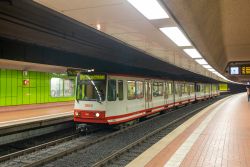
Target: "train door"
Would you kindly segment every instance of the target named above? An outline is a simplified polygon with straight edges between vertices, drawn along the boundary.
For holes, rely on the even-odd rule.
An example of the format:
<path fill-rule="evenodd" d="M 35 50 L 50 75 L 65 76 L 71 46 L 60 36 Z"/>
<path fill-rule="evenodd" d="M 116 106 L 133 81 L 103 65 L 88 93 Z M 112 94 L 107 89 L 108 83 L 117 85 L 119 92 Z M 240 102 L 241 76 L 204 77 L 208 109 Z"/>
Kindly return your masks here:
<path fill-rule="evenodd" d="M 126 113 L 126 106 L 124 100 L 124 87 L 123 80 L 109 79 L 108 82 L 107 99 L 107 106 L 106 104 L 107 116 L 113 115 L 111 116 L 117 115 L 121 115 L 125 113 Z"/>
<path fill-rule="evenodd" d="M 118 109 L 123 111 L 121 112 L 124 113 L 125 113 L 126 104 L 124 100 L 124 85 L 125 85 L 123 80 L 121 79 L 122 80 L 117 80 L 117 92 L 116 107 L 120 108 Z M 121 108 L 123 108 L 123 109 L 119 109 Z"/>
<path fill-rule="evenodd" d="M 146 80 L 145 83 L 145 109 L 152 108 L 152 84 L 150 80 Z"/>
<path fill-rule="evenodd" d="M 164 84 L 164 89 L 165 87 L 164 92 L 164 104 L 167 104 L 168 102 L 168 84 L 166 81 Z"/>
<path fill-rule="evenodd" d="M 167 100 L 168 104 L 170 104 L 174 103 L 174 95 L 173 82 L 172 81 L 168 81 L 167 83 L 168 87 L 168 100 L 167 98 L 168 102 Z"/>

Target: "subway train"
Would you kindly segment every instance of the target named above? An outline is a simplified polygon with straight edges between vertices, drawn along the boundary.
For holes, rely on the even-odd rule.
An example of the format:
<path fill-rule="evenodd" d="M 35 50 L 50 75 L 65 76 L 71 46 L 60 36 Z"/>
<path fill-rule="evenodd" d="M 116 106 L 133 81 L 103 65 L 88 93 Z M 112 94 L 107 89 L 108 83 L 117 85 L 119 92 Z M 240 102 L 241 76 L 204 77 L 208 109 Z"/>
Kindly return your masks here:
<path fill-rule="evenodd" d="M 96 73 L 80 73 L 77 75 L 76 92 L 76 97 L 74 109 L 74 121 L 78 124 L 84 123 L 85 124 L 95 124 L 118 125 L 118 124 L 135 122 L 142 118 L 150 116 L 173 107 L 183 105 L 194 102 L 194 101 L 208 99 L 219 95 L 218 84 L 202 83 L 196 83 L 181 81 L 176 81 L 145 77 L 138 76 L 114 74 Z"/>

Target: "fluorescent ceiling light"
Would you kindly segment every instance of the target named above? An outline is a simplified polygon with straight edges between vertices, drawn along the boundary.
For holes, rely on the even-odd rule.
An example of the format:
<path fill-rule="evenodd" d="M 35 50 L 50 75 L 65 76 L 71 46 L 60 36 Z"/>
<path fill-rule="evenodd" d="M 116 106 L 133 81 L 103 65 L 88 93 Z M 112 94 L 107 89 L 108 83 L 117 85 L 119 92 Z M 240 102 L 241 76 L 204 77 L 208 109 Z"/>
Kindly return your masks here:
<path fill-rule="evenodd" d="M 196 62 L 202 65 L 208 64 L 205 59 L 195 59 Z"/>
<path fill-rule="evenodd" d="M 211 69 L 213 68 L 209 65 L 201 65 L 205 68 L 207 69 Z"/>
<path fill-rule="evenodd" d="M 163 27 L 165 28 L 160 28 L 161 31 L 175 43 L 179 46 L 191 46 L 191 44 L 187 38 L 185 36 L 180 30 L 178 27 Z"/>
<path fill-rule="evenodd" d="M 202 58 L 202 57 L 199 52 L 195 49 L 184 49 L 184 53 L 185 52 L 192 58 Z"/>
<path fill-rule="evenodd" d="M 158 2 L 157 0 L 127 0 L 130 4 L 134 6 L 136 9 L 148 19 L 151 20 L 156 19 L 160 19 L 169 18 L 168 14 L 166 12 L 161 6 Z"/>

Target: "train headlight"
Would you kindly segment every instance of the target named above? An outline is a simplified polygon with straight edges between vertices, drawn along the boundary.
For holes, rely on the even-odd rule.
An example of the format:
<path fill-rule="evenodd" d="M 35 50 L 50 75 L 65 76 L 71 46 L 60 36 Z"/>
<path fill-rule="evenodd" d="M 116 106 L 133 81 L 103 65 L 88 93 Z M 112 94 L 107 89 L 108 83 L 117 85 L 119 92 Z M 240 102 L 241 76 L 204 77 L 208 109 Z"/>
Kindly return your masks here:
<path fill-rule="evenodd" d="M 96 113 L 95 116 L 98 117 L 101 115 L 98 113 Z"/>
<path fill-rule="evenodd" d="M 80 112 L 76 111 L 75 112 L 75 116 L 79 117 L 80 116 Z"/>

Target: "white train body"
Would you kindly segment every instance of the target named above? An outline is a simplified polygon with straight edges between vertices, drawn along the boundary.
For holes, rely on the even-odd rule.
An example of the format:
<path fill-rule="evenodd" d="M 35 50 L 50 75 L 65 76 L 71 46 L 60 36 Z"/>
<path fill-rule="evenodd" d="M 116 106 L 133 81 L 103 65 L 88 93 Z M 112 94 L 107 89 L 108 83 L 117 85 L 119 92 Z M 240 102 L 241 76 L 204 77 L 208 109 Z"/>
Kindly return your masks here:
<path fill-rule="evenodd" d="M 195 89 L 195 83 L 187 82 L 166 80 L 131 76 L 126 76 L 114 74 L 96 74 L 86 73 L 84 74 L 79 74 L 77 78 L 77 83 L 76 98 L 74 110 L 74 121 L 80 123 L 85 123 L 116 124 L 122 123 L 148 116 L 175 106 L 178 106 L 198 100 L 204 99 L 219 95 L 217 84 L 201 84 L 200 82 L 198 87 L 202 87 L 196 94 Z"/>

